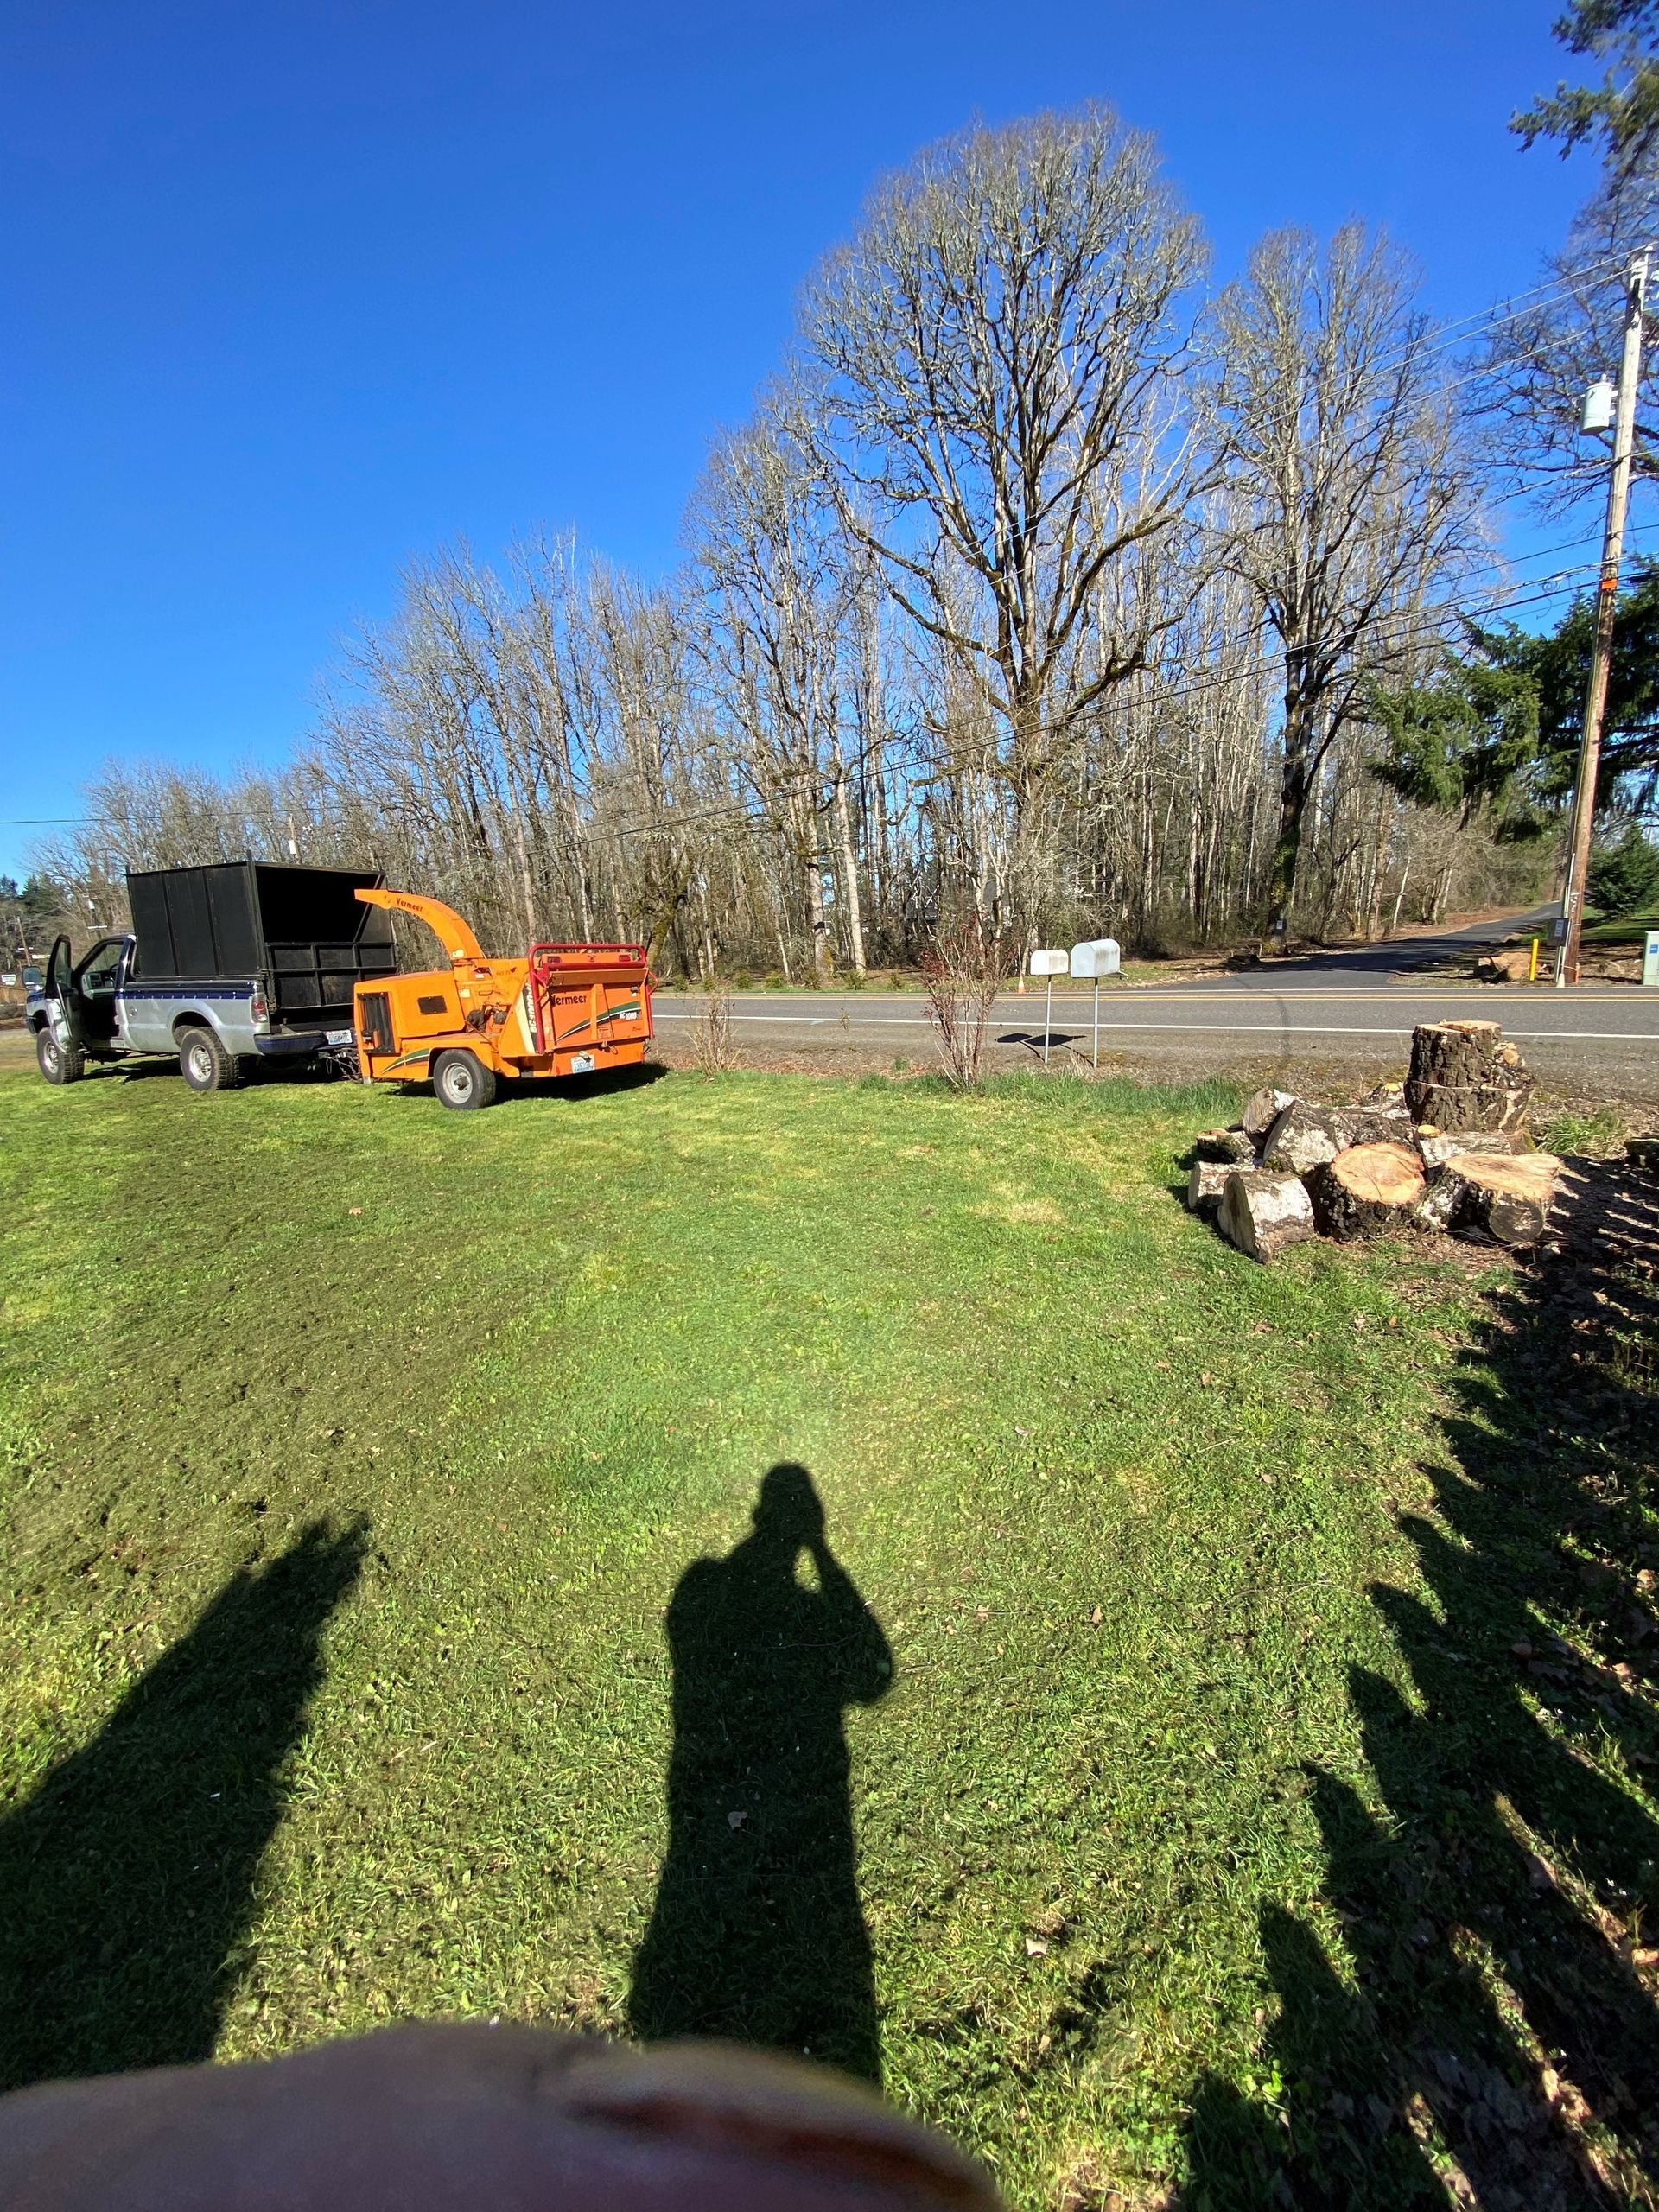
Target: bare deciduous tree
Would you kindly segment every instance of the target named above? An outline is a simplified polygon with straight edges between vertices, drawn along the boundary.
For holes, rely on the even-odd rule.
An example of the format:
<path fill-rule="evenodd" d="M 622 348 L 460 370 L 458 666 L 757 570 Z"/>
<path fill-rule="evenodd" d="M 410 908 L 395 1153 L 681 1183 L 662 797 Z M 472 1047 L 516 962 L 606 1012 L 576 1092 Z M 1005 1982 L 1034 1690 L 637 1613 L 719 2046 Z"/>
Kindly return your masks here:
<path fill-rule="evenodd" d="M 1632 252 L 1659 237 L 1659 177 L 1637 177 L 1624 187 L 1600 190 L 1576 218 L 1563 251 L 1548 260 L 1542 296 L 1503 314 L 1469 374 L 1465 402 L 1484 426 L 1489 456 L 1513 486 L 1535 495 L 1546 511 L 1565 514 L 1605 485 L 1605 447 L 1580 435 L 1580 408 L 1586 386 L 1601 375 L 1618 376 L 1626 306 L 1625 270 Z M 1638 478 L 1659 480 L 1659 352 L 1646 346 L 1637 398 L 1634 464 Z"/>
<path fill-rule="evenodd" d="M 1306 232 L 1274 233 L 1253 252 L 1246 278 L 1224 294 L 1218 313 L 1217 404 L 1231 505 L 1221 527 L 1226 563 L 1252 590 L 1282 650 L 1284 664 L 1279 820 L 1268 887 L 1269 941 L 1281 939 L 1295 894 L 1307 806 L 1329 751 L 1360 707 L 1367 678 L 1452 575 L 1472 543 L 1472 475 L 1459 453 L 1411 277 L 1384 241 L 1349 225 L 1323 248 Z"/>
<path fill-rule="evenodd" d="M 932 149 L 874 194 L 854 240 L 826 261 L 805 296 L 803 340 L 818 375 L 811 431 L 849 525 L 879 556 L 890 590 L 908 617 L 954 655 L 998 722 L 997 770 L 1012 791 L 1021 872 L 1029 875 L 1032 815 L 1061 769 L 1082 715 L 1145 661 L 1149 632 L 1142 608 L 1098 589 L 1115 563 L 1181 519 L 1194 486 L 1195 440 L 1173 426 L 1173 372 L 1187 343 L 1180 307 L 1205 259 L 1198 227 L 1161 182 L 1152 143 L 1096 109 L 968 132 Z"/>

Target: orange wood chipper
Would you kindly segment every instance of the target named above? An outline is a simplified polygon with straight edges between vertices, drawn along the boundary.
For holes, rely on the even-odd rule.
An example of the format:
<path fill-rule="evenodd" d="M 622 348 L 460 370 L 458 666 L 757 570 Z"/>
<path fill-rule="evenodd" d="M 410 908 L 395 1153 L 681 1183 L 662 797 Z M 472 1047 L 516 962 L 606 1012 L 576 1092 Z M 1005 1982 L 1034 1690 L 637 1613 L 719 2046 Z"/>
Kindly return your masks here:
<path fill-rule="evenodd" d="M 468 925 L 447 905 L 426 896 L 376 888 L 357 890 L 359 900 L 410 916 L 430 927 L 445 950 L 447 966 L 384 978 L 357 986 L 353 994 L 355 1041 L 359 1071 L 365 1081 L 432 1082 L 439 1101 L 454 1109 L 479 1109 L 493 1101 L 499 1079 L 533 1076 L 564 1077 L 627 1065 L 641 1060 L 652 1033 L 650 973 L 644 948 L 623 944 L 534 944 L 524 957 L 501 960 L 485 956 Z"/>

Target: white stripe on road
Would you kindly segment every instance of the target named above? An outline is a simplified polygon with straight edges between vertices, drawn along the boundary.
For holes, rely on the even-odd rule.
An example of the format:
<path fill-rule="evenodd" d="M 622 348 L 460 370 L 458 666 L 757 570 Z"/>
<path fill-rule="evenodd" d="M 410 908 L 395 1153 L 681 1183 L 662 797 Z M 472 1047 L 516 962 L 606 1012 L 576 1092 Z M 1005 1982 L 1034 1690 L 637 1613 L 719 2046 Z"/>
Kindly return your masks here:
<path fill-rule="evenodd" d="M 1351 1035 L 1400 1038 L 1411 1036 L 1413 1027 L 1367 1027 L 1350 1025 L 1263 1024 L 1219 1023 L 1196 1020 L 1190 1022 L 1101 1022 L 1101 1033 L 1149 1031 L 1204 1034 L 1259 1033 L 1274 1035 Z M 849 1031 L 880 1026 L 933 1028 L 931 1021 L 917 1017 L 881 1017 L 861 1014 L 843 1024 L 837 1016 L 734 1013 L 733 1021 L 753 1025 L 769 1023 L 781 1026 L 843 1027 Z M 1653 1044 L 1656 1039 L 1648 1033 L 1553 1031 L 1520 1032 L 1506 1029 L 1504 1034 L 1527 1041 L 1613 1041 L 1635 1044 Z M 657 1018 L 695 1021 L 700 1015 L 663 1007 L 658 1005 Z M 1067 1032 L 1076 1031 L 1079 1025 L 1068 1022 Z"/>

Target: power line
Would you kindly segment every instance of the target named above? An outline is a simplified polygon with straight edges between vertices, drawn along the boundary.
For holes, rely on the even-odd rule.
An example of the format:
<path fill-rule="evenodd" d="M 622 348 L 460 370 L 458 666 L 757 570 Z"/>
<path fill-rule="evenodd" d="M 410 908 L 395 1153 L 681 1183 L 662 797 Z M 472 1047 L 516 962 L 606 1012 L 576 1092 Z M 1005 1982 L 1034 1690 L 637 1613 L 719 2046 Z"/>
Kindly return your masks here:
<path fill-rule="evenodd" d="M 1522 303 L 1459 336 L 1446 335 L 1437 344 L 1424 350 L 1438 353 L 1456 346 L 1471 344 L 1529 315 L 1540 314 L 1573 294 L 1580 280 L 1616 270 L 1620 265 L 1616 257 L 1605 256 L 1554 278 L 1534 289 L 1547 296 L 1541 299 L 1532 295 L 1520 295 Z M 1471 316 L 1464 321 L 1478 321 Z"/>

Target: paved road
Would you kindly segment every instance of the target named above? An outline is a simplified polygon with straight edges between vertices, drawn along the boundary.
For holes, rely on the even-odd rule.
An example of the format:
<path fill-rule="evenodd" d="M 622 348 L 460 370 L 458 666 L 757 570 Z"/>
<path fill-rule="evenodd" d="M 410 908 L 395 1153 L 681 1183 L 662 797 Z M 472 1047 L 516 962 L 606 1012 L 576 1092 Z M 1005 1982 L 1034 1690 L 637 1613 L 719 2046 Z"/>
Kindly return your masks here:
<path fill-rule="evenodd" d="M 1659 1103 L 1659 990 L 1593 983 L 1561 992 L 1547 986 L 1437 985 L 1410 981 L 1412 966 L 1503 935 L 1535 917 L 1518 917 L 1471 931 L 1326 954 L 1230 976 L 1155 987 L 1103 986 L 1099 997 L 1101 1058 L 1164 1063 L 1189 1074 L 1198 1064 L 1350 1062 L 1364 1069 L 1402 1061 L 1414 1025 L 1423 1020 L 1471 1017 L 1498 1020 L 1541 1076 Z M 830 1057 L 850 1046 L 920 1059 L 929 1050 L 930 1025 L 918 993 L 825 992 L 740 995 L 733 1014 L 740 1034 L 766 1052 Z M 1046 994 L 1035 984 L 998 999 L 995 1039 L 1003 1061 L 1041 1056 Z M 1061 978 L 1054 992 L 1051 1052 L 1093 1054 L 1092 994 Z M 658 1019 L 670 1039 L 696 1020 L 696 1000 L 664 993 L 656 1001 Z"/>

